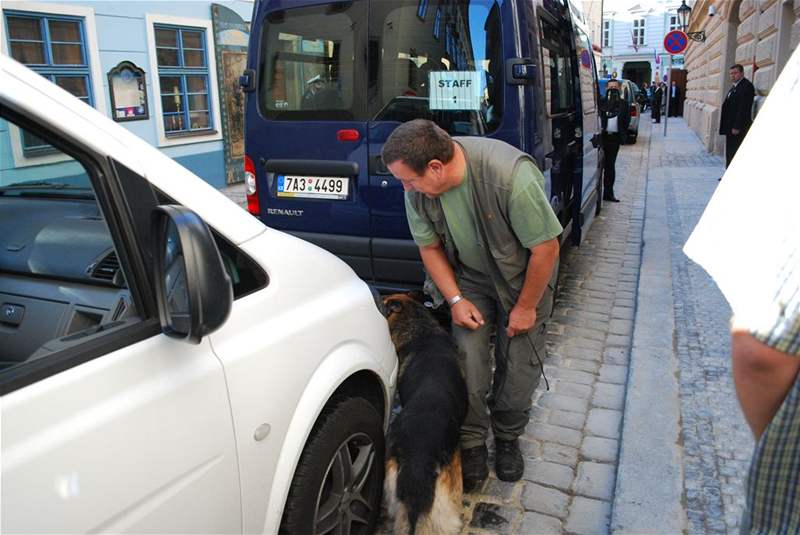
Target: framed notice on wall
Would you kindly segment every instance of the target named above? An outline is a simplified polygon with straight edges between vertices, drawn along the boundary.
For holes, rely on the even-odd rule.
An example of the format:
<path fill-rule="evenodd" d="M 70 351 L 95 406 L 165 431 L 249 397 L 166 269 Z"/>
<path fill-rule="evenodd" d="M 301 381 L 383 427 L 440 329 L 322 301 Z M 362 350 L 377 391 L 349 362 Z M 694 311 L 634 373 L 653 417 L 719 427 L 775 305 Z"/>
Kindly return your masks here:
<path fill-rule="evenodd" d="M 111 100 L 112 116 L 115 121 L 119 122 L 139 120 L 145 120 L 149 118 L 145 72 L 130 61 L 123 61 L 108 72 L 108 83 Z"/>

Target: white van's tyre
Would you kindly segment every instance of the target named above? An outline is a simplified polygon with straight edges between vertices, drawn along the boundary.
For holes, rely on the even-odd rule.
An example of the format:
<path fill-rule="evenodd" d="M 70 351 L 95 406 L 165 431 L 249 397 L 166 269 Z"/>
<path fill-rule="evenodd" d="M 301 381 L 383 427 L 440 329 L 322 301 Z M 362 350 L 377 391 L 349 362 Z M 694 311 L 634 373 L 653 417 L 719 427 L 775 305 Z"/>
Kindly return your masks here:
<path fill-rule="evenodd" d="M 373 406 L 363 398 L 345 398 L 332 404 L 323 411 L 303 451 L 294 476 L 284 511 L 280 532 L 287 535 L 336 533 L 371 534 L 374 530 L 380 511 L 384 471 L 384 437 L 381 417 Z"/>

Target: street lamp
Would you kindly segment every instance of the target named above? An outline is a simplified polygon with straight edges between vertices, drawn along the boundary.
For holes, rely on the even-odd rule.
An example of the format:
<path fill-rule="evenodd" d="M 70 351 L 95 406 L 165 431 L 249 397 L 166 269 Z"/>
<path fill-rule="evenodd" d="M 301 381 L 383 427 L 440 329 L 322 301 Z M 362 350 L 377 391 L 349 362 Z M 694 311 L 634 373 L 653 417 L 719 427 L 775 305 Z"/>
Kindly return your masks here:
<path fill-rule="evenodd" d="M 686 4 L 686 0 L 682 0 L 682 5 L 677 10 L 678 15 L 682 31 L 684 31 L 689 39 L 699 42 L 704 42 L 706 38 L 704 31 L 694 32 L 688 32 L 689 20 L 692 9 Z"/>

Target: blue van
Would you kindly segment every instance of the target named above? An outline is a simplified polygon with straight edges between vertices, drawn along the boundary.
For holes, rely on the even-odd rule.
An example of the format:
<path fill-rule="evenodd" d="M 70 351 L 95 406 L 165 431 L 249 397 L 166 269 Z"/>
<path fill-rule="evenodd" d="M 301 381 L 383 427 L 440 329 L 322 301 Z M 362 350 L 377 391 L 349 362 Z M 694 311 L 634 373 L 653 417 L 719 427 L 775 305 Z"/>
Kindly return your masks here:
<path fill-rule="evenodd" d="M 380 160 L 382 144 L 398 124 L 416 118 L 431 119 L 453 135 L 487 136 L 508 142 L 533 156 L 546 176 L 546 191 L 568 237 L 577 245 L 600 207 L 602 195 L 601 155 L 595 147 L 599 130 L 597 78 L 594 57 L 583 18 L 572 0 L 352 0 L 258 0 L 254 7 L 247 68 L 240 82 L 246 94 L 245 144 L 249 210 L 271 227 L 289 232 L 333 252 L 353 267 L 357 274 L 383 291 L 418 288 L 424 279 L 421 260 L 406 223 L 402 188 Z"/>

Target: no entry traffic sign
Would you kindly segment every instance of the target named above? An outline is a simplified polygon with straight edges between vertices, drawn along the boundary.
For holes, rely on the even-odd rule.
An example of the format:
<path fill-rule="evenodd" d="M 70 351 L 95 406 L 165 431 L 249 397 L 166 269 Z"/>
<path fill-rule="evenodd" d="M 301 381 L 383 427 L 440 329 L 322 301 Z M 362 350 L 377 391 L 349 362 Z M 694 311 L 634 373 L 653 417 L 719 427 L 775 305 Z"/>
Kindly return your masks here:
<path fill-rule="evenodd" d="M 665 35 L 664 42 L 664 47 L 666 52 L 674 55 L 683 53 L 688 45 L 688 37 L 682 30 L 672 30 Z"/>

